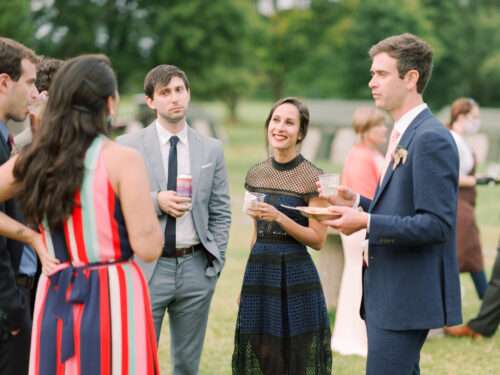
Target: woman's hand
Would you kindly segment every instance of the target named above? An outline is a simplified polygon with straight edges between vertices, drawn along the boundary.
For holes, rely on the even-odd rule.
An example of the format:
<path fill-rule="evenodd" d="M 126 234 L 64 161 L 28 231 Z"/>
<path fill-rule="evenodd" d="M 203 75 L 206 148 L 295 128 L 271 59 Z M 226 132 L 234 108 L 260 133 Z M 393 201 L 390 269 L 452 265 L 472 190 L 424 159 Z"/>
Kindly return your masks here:
<path fill-rule="evenodd" d="M 280 211 L 273 206 L 267 203 L 259 202 L 252 208 L 248 210 L 253 212 L 249 215 L 257 219 L 262 220 L 269 222 L 278 221 L 278 220 L 282 214 Z"/>
<path fill-rule="evenodd" d="M 42 272 L 47 276 L 51 274 L 56 271 L 57 267 L 60 263 L 60 261 L 49 254 L 42 237 L 40 233 L 34 232 L 32 241 L 31 241 L 30 245 L 36 252 L 39 258 L 42 265 Z"/>

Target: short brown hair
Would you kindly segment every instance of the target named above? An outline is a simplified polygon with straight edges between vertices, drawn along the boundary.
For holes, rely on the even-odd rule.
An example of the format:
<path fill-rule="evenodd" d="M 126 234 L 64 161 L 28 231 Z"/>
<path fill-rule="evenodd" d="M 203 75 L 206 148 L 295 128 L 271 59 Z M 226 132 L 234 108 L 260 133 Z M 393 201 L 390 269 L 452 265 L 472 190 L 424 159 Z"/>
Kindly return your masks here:
<path fill-rule="evenodd" d="M 419 74 L 419 78 L 417 84 L 417 92 L 422 94 L 430 78 L 432 70 L 432 50 L 428 44 L 423 40 L 412 34 L 408 33 L 398 35 L 389 37 L 379 42 L 370 48 L 369 55 L 373 59 L 375 55 L 382 53 L 386 53 L 391 57 L 397 60 L 398 70 L 400 78 L 404 77 L 409 70 L 416 70 Z"/>
<path fill-rule="evenodd" d="M 38 64 L 38 58 L 34 52 L 34 51 L 14 40 L 0 36 L 0 74 L 3 73 L 8 74 L 12 80 L 17 81 L 22 74 L 22 68 L 21 63 L 24 58 L 30 61 L 34 64 Z"/>
<path fill-rule="evenodd" d="M 453 129 L 453 125 L 457 120 L 460 115 L 466 115 L 470 113 L 475 107 L 479 108 L 478 103 L 474 99 L 462 97 L 457 99 L 452 103 L 450 111 L 450 119 L 447 125 L 448 129 Z"/>
<path fill-rule="evenodd" d="M 153 99 L 155 88 L 159 85 L 164 86 L 168 85 L 173 77 L 178 77 L 182 79 L 184 83 L 187 90 L 189 91 L 190 88 L 189 83 L 187 76 L 184 71 L 173 65 L 162 64 L 164 65 L 159 65 L 149 71 L 145 78 L 144 85 L 144 91 L 146 96 Z"/>
<path fill-rule="evenodd" d="M 53 78 L 55 74 L 60 67 L 64 61 L 59 59 L 52 58 L 48 58 L 44 57 L 37 66 L 37 77 L 35 82 L 35 86 L 36 86 L 39 92 L 48 91 Z"/>
<path fill-rule="evenodd" d="M 363 134 L 372 128 L 378 125 L 385 123 L 385 116 L 383 112 L 377 108 L 373 107 L 364 106 L 356 109 L 353 114 L 352 127 L 356 134 Z"/>
<path fill-rule="evenodd" d="M 267 130 L 269 126 L 272 116 L 277 107 L 287 103 L 294 105 L 297 109 L 299 113 L 299 120 L 300 124 L 299 129 L 301 136 L 297 143 L 301 143 L 306 136 L 308 131 L 309 122 L 310 116 L 309 111 L 306 105 L 301 101 L 297 98 L 293 97 L 287 97 L 281 99 L 274 103 L 269 113 L 265 123 L 265 129 Z"/>

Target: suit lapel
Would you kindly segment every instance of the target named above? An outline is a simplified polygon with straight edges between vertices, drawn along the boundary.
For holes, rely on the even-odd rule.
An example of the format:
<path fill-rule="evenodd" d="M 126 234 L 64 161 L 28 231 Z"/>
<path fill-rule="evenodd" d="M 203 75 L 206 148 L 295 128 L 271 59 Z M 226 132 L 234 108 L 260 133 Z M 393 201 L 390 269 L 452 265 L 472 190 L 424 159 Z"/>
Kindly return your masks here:
<path fill-rule="evenodd" d="M 155 124 L 157 122 L 152 122 L 145 130 L 143 134 L 144 140 L 144 144 L 147 149 L 144 153 L 145 157 L 150 165 L 157 183 L 161 190 L 167 190 L 167 184 L 162 156 L 160 148 L 160 144 Z"/>
<path fill-rule="evenodd" d="M 190 167 L 192 178 L 192 201 L 194 202 L 198 189 L 200 182 L 200 175 L 201 167 L 203 160 L 204 146 L 202 141 L 199 135 L 192 128 L 188 126 L 188 137 L 189 147 L 190 163 Z"/>
<path fill-rule="evenodd" d="M 425 109 L 415 118 L 404 133 L 396 149 L 401 148 L 408 150 L 409 146 L 414 138 L 415 132 L 418 127 L 422 123 L 427 119 L 432 116 L 432 114 L 429 109 Z M 388 167 L 381 185 L 377 187 L 374 199 L 373 199 L 370 207 L 370 211 L 372 210 L 391 179 L 395 171 L 393 167 L 393 161 L 391 160 Z"/>

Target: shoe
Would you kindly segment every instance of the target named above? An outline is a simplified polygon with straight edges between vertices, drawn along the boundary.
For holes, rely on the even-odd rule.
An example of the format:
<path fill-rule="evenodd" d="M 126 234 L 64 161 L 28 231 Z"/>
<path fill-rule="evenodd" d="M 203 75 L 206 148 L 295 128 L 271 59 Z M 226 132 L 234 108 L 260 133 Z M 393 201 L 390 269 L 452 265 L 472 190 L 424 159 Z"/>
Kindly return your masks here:
<path fill-rule="evenodd" d="M 444 329 L 444 333 L 449 336 L 458 337 L 466 337 L 477 338 L 481 337 L 481 334 L 476 332 L 473 330 L 467 325 L 457 325 L 459 326 L 445 327 Z"/>

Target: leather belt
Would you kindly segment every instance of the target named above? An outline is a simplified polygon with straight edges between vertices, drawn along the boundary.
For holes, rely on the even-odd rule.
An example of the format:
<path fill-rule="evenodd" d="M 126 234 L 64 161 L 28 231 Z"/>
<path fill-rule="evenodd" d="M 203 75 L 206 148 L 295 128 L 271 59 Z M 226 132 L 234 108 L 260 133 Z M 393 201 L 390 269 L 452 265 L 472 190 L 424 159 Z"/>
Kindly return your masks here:
<path fill-rule="evenodd" d="M 163 252 L 162 257 L 172 258 L 170 257 L 183 257 L 194 253 L 197 251 L 204 250 L 204 246 L 200 243 L 189 247 L 183 248 L 176 248 L 176 249 L 175 253 L 164 253 Z"/>
<path fill-rule="evenodd" d="M 16 283 L 17 285 L 28 289 L 32 289 L 34 287 L 35 281 L 35 277 L 22 274 L 20 275 L 16 275 Z"/>

